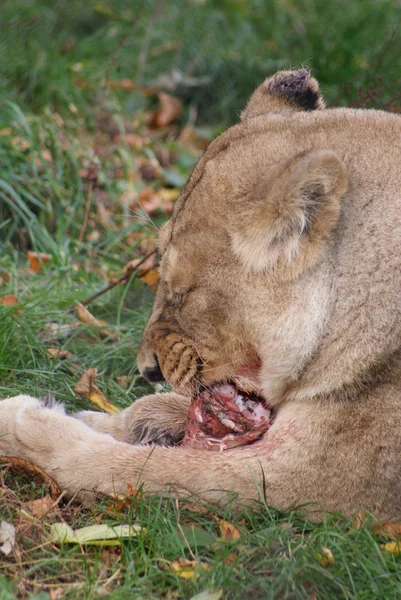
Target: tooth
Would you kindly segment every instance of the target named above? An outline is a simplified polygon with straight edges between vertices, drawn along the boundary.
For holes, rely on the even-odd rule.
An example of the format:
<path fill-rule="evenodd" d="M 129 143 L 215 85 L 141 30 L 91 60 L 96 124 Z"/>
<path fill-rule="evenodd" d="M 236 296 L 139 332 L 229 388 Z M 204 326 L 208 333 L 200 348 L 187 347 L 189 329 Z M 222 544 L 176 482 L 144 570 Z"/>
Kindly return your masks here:
<path fill-rule="evenodd" d="M 234 398 L 235 397 L 237 392 L 236 391 L 234 387 L 228 384 L 220 384 L 222 385 L 217 385 L 214 389 L 215 393 L 226 397 L 230 399 Z"/>

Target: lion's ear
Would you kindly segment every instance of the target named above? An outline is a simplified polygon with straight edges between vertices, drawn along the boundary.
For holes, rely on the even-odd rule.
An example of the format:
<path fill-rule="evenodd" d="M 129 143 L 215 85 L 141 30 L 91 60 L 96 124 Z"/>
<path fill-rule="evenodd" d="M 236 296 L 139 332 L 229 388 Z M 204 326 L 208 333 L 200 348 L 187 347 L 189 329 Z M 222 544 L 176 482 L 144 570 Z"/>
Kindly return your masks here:
<path fill-rule="evenodd" d="M 261 115 L 268 112 L 281 112 L 304 111 L 320 110 L 325 108 L 325 103 L 320 93 L 318 82 L 310 75 L 309 71 L 303 69 L 293 71 L 281 71 L 264 81 L 254 92 L 241 116 L 241 120 L 245 120 L 249 118 Z"/>
<path fill-rule="evenodd" d="M 272 182 L 267 180 L 259 182 L 248 199 L 243 202 L 238 230 L 232 235 L 232 247 L 235 253 L 247 268 L 259 272 L 271 269 L 287 270 L 289 274 L 296 275 L 316 262 L 324 242 L 330 235 L 337 222 L 340 211 L 340 198 L 345 194 L 347 187 L 347 176 L 344 164 L 334 152 L 326 150 L 317 150 L 298 155 L 283 166 Z"/>

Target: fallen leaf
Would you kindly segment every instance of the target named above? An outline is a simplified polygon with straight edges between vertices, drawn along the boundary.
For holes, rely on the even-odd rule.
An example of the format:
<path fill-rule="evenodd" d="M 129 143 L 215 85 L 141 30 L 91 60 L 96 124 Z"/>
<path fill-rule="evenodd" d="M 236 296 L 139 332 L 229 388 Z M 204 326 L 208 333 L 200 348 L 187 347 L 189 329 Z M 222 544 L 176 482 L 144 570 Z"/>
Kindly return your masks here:
<path fill-rule="evenodd" d="M 401 524 L 391 523 L 382 523 L 380 524 L 375 526 L 375 531 L 376 535 L 383 535 L 389 537 L 394 537 L 401 536 Z"/>
<path fill-rule="evenodd" d="M 171 569 L 180 577 L 186 579 L 197 579 L 199 576 L 199 570 L 210 570 L 211 567 L 208 564 L 201 561 L 191 560 L 184 558 L 180 558 L 176 561 L 167 561 Z"/>
<path fill-rule="evenodd" d="M 138 204 L 146 213 L 151 214 L 158 212 L 162 212 L 166 214 L 171 214 L 173 210 L 174 205 L 172 201 L 170 200 L 163 199 L 161 195 L 152 188 L 146 188 L 139 194 Z M 135 202 L 130 206 L 133 210 L 135 207 Z"/>
<path fill-rule="evenodd" d="M 31 147 L 31 143 L 27 140 L 19 136 L 14 136 L 11 140 L 11 142 L 14 148 L 20 152 L 23 152 Z"/>
<path fill-rule="evenodd" d="M 0 526 L 0 543 L 2 544 L 0 547 L 0 551 L 7 556 L 14 550 L 15 544 L 15 532 L 16 532 L 15 528 L 12 524 L 5 521 L 1 521 Z"/>
<path fill-rule="evenodd" d="M 46 515 L 52 511 L 57 510 L 54 501 L 50 495 L 46 494 L 43 498 L 40 498 L 35 500 L 29 501 L 24 504 L 24 508 L 28 510 L 34 518 L 40 518 L 46 514 Z"/>
<path fill-rule="evenodd" d="M 65 543 L 97 545 L 120 545 L 119 537 L 124 539 L 136 537 L 143 528 L 139 525 L 129 525 L 127 524 L 112 526 L 105 524 L 93 525 L 74 530 L 70 526 L 65 523 L 56 523 L 51 526 L 50 534 L 50 538 L 53 543 Z"/>
<path fill-rule="evenodd" d="M 9 294 L 0 298 L 0 305 L 18 305 L 19 303 L 17 296 L 14 294 Z"/>
<path fill-rule="evenodd" d="M 72 358 L 73 355 L 68 351 L 64 349 L 60 349 L 54 348 L 49 347 L 48 349 L 47 347 L 47 355 L 49 359 L 56 358 L 62 360 Z"/>
<path fill-rule="evenodd" d="M 322 547 L 322 550 L 323 556 L 319 554 L 317 556 L 320 562 L 321 566 L 325 567 L 335 562 L 335 560 L 332 553 L 330 549 L 326 547 Z"/>
<path fill-rule="evenodd" d="M 123 271 L 124 276 L 128 277 L 133 271 L 137 269 L 138 264 L 141 263 L 140 267 L 138 271 L 140 274 L 140 271 L 147 271 L 155 267 L 157 260 L 156 253 L 148 257 L 142 264 L 142 259 L 138 258 L 139 259 L 134 259 L 130 261 L 124 266 Z"/>
<path fill-rule="evenodd" d="M 366 515 L 365 511 L 361 510 L 359 510 L 356 514 L 351 529 L 360 529 L 362 525 Z"/>
<path fill-rule="evenodd" d="M 222 596 L 223 592 L 222 588 L 219 590 L 213 592 L 208 590 L 202 591 L 202 592 L 191 597 L 190 600 L 220 600 Z"/>
<path fill-rule="evenodd" d="M 158 93 L 159 103 L 159 108 L 153 113 L 150 126 L 154 128 L 161 128 L 171 124 L 181 115 L 181 100 L 163 92 Z"/>
<path fill-rule="evenodd" d="M 233 541 L 239 539 L 241 535 L 238 529 L 234 525 L 227 521 L 218 519 L 219 523 L 219 527 L 221 538 L 221 540 L 226 541 Z"/>
<path fill-rule="evenodd" d="M 170 203 L 176 201 L 180 193 L 180 190 L 176 188 L 161 188 L 158 192 L 159 197 L 165 202 Z"/>
<path fill-rule="evenodd" d="M 141 150 L 145 144 L 149 144 L 149 139 L 141 136 L 135 133 L 125 133 L 127 134 L 115 136 L 114 141 L 117 144 L 125 143 L 133 149 L 137 150 Z"/>
<path fill-rule="evenodd" d="M 13 131 L 11 127 L 7 127 L 0 130 L 0 137 L 4 136 L 8 136 L 12 135 Z"/>
<path fill-rule="evenodd" d="M 118 408 L 108 400 L 96 384 L 97 370 L 96 368 L 87 369 L 75 386 L 74 391 L 79 394 L 83 395 L 100 408 L 106 412 L 111 413 L 120 412 L 120 409 Z"/>
<path fill-rule="evenodd" d="M 30 267 L 35 273 L 39 271 L 48 261 L 52 259 L 52 255 L 50 254 L 40 252 L 40 253 L 32 251 L 28 251 L 27 254 L 30 265 Z"/>
<path fill-rule="evenodd" d="M 224 562 L 226 566 L 230 566 L 238 557 L 237 554 L 233 553 L 230 553 L 224 560 Z"/>
<path fill-rule="evenodd" d="M 392 541 L 385 544 L 382 544 L 381 547 L 388 552 L 392 553 L 393 554 L 400 554 L 401 552 L 401 542 Z"/>
<path fill-rule="evenodd" d="M 6 306 L 10 306 L 19 305 L 19 301 L 16 295 L 14 294 L 9 294 L 0 298 L 0 305 Z M 22 310 L 17 310 L 13 312 L 13 316 L 17 316 L 22 313 Z"/>
<path fill-rule="evenodd" d="M 39 479 L 40 484 L 45 483 L 50 487 L 50 494 L 53 499 L 57 499 L 61 495 L 61 490 L 57 483 L 42 469 L 36 465 L 24 459 L 17 457 L 10 457 L 0 456 L 0 463 L 4 463 L 4 465 L 9 465 L 11 469 Z"/>
<path fill-rule="evenodd" d="M 75 303 L 75 308 L 78 319 L 83 323 L 91 327 L 97 328 L 99 335 L 103 338 L 107 338 L 113 341 L 117 341 L 118 339 L 116 335 L 112 330 L 108 329 L 109 325 L 108 323 L 93 316 L 90 312 L 85 306 L 78 302 Z"/>
<path fill-rule="evenodd" d="M 137 85 L 133 80 L 126 78 L 119 80 L 109 80 L 108 85 L 110 88 L 114 89 L 118 89 L 126 91 L 131 91 L 136 90 L 138 86 Z"/>
<path fill-rule="evenodd" d="M 159 272 L 158 268 L 153 268 L 141 274 L 141 270 L 140 268 L 139 273 L 142 279 L 149 287 L 154 294 L 156 292 L 159 280 Z"/>
<path fill-rule="evenodd" d="M 125 375 L 121 376 L 115 377 L 115 381 L 122 387 L 125 389 L 127 389 L 130 385 L 133 380 L 133 376 L 130 376 Z"/>
<path fill-rule="evenodd" d="M 41 153 L 42 157 L 45 161 L 50 163 L 53 162 L 53 158 L 51 152 L 47 149 L 43 149 Z"/>

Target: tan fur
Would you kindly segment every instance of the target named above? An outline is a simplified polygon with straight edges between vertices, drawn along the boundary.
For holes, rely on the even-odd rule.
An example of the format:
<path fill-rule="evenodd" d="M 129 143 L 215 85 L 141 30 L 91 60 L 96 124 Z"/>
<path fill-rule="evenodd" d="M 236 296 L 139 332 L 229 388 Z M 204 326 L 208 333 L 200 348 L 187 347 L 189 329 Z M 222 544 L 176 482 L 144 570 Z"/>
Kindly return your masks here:
<path fill-rule="evenodd" d="M 401 302 L 400 298 L 401 262 L 401 118 L 395 115 L 373 110 L 325 109 L 315 80 L 303 70 L 278 74 L 261 84 L 242 115 L 242 122 L 217 138 L 198 162 L 168 224 L 163 229 L 159 245 L 161 254 L 160 283 L 151 317 L 145 329 L 138 358 L 139 369 L 145 373 L 160 368 L 166 380 L 184 395 L 170 394 L 145 397 L 119 415 L 77 414 L 82 422 L 42 406 L 37 400 L 21 397 L 0 402 L 0 454 L 19 455 L 46 469 L 69 494 L 98 490 L 106 493 L 125 492 L 128 484 L 141 485 L 150 493 L 199 494 L 204 500 L 226 503 L 234 493 L 241 502 L 262 502 L 282 510 L 301 503 L 313 519 L 328 511 L 341 510 L 348 514 L 367 507 L 379 518 L 396 519 L 401 517 Z M 259 392 L 274 409 L 274 424 L 261 440 L 252 445 L 216 454 L 176 447 L 130 445 L 145 441 L 165 444 L 181 440 L 189 398 L 197 387 L 231 379 Z"/>

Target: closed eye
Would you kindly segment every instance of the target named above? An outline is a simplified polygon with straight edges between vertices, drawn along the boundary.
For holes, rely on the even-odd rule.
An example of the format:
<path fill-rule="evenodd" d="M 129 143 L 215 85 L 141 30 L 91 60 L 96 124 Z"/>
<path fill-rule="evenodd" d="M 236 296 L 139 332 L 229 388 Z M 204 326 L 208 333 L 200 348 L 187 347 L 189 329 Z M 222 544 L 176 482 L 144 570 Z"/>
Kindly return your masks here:
<path fill-rule="evenodd" d="M 172 303 L 175 307 L 180 308 L 182 305 L 184 301 L 185 297 L 185 293 L 183 292 L 173 292 L 171 300 Z"/>
<path fill-rule="evenodd" d="M 196 286 L 192 286 L 187 289 L 179 291 L 172 292 L 170 302 L 171 300 L 172 305 L 177 308 L 181 308 L 183 305 L 188 295 L 196 289 Z"/>

